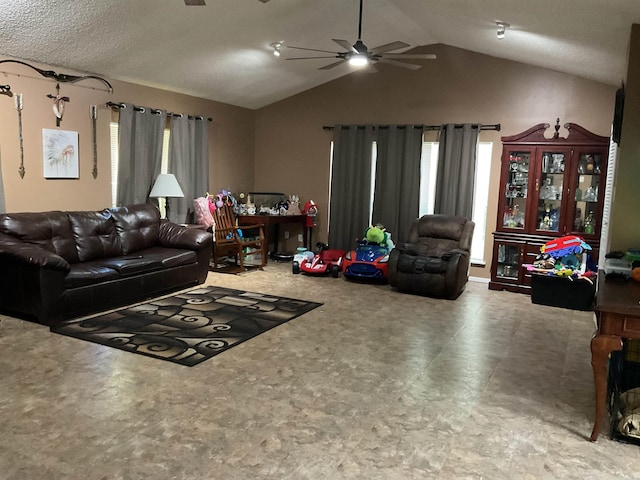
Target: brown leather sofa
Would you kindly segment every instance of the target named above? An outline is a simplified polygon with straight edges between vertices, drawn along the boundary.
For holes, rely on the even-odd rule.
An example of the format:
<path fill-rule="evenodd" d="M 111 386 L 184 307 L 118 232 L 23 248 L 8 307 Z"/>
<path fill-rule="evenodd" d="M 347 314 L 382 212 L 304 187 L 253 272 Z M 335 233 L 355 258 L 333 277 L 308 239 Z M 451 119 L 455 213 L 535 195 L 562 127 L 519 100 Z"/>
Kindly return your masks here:
<path fill-rule="evenodd" d="M 38 213 L 9 213 L 0 215 L 0 311 L 50 326 L 62 320 L 81 316 L 128 304 L 204 282 L 207 276 L 212 248 L 212 235 L 206 231 L 187 228 L 161 219 L 156 206 L 145 204 L 94 211 L 54 211 Z"/>
<path fill-rule="evenodd" d="M 388 269 L 388 280 L 390 285 L 402 291 L 409 291 L 427 296 L 454 299 L 460 295 L 466 286 L 470 262 L 470 251 L 475 223 L 461 216 L 435 215 L 425 215 L 413 221 L 406 243 L 398 243 L 390 254 Z"/>

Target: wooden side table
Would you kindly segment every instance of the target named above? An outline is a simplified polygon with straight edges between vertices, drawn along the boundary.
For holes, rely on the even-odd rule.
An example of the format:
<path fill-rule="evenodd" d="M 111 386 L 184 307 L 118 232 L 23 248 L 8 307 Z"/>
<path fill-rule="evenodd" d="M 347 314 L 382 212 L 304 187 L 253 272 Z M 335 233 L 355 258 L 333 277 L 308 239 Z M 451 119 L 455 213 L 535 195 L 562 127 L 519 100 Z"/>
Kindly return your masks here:
<path fill-rule="evenodd" d="M 608 418 L 607 411 L 607 372 L 610 352 L 622 350 L 623 344 L 621 339 L 640 339 L 640 283 L 630 280 L 606 279 L 603 271 L 599 270 L 595 309 L 597 320 L 597 330 L 591 341 L 592 368 L 594 376 L 596 404 L 594 424 L 590 440 L 596 441 L 604 419 Z"/>
<path fill-rule="evenodd" d="M 276 251 L 279 252 L 279 228 L 281 224 L 287 224 L 296 223 L 302 225 L 303 244 L 307 246 L 307 239 L 308 233 L 305 227 L 307 215 L 269 215 L 257 214 L 255 215 L 238 215 L 237 217 L 239 226 L 257 224 L 261 224 L 265 226 L 265 233 L 268 237 L 270 228 L 272 225 L 274 228 L 274 233 L 273 237 L 269 239 L 269 243 L 273 243 Z"/>

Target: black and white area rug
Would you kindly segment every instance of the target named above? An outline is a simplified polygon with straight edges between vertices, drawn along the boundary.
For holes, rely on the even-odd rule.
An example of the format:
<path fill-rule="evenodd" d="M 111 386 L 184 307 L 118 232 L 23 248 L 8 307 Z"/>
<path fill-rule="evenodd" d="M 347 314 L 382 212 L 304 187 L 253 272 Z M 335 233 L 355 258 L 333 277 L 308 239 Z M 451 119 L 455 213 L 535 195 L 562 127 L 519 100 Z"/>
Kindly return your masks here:
<path fill-rule="evenodd" d="M 67 321 L 51 327 L 52 332 L 188 366 L 193 366 L 266 331 L 312 310 L 323 304 L 220 287 L 211 286 L 197 288 L 188 292 L 151 300 L 145 303 L 88 318 Z"/>

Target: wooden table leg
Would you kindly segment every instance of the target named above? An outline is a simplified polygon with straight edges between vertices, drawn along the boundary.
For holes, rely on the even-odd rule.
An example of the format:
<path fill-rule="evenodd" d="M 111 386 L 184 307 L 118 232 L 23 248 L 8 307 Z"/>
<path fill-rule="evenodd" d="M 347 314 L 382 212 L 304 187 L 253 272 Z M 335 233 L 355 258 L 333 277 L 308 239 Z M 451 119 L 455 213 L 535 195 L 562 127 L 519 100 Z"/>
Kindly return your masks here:
<path fill-rule="evenodd" d="M 607 413 L 607 372 L 609 356 L 612 351 L 621 351 L 623 346 L 621 337 L 612 335 L 595 335 L 591 341 L 592 366 L 594 376 L 596 409 L 593 429 L 590 438 L 592 442 L 597 440 L 603 419 Z"/>

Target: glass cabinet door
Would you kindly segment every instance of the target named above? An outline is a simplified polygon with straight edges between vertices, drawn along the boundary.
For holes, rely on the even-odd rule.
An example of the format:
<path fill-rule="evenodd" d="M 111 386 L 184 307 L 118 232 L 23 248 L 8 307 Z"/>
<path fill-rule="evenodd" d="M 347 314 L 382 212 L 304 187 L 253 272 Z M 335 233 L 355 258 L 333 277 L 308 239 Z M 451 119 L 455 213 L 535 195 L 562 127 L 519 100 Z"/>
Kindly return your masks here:
<path fill-rule="evenodd" d="M 537 230 L 551 232 L 559 232 L 563 220 L 561 217 L 562 211 L 561 207 L 563 198 L 565 168 L 568 164 L 569 160 L 568 152 L 560 151 L 553 151 L 543 150 L 541 159 L 540 174 L 538 177 L 538 199 L 536 211 Z"/>
<path fill-rule="evenodd" d="M 523 245 L 506 243 L 499 242 L 497 245 L 496 277 L 503 279 L 517 281 L 520 275 L 520 267 L 522 255 L 521 256 Z"/>
<path fill-rule="evenodd" d="M 527 151 L 513 151 L 509 153 L 509 162 L 506 182 L 504 188 L 503 222 L 502 226 L 508 228 L 520 229 L 522 230 L 526 228 L 525 222 L 526 206 L 528 193 L 529 175 L 529 170 L 531 158 L 531 153 Z"/>
<path fill-rule="evenodd" d="M 591 153 L 579 152 L 577 157 L 578 161 L 574 165 L 577 170 L 571 178 L 575 178 L 573 187 L 574 197 L 571 199 L 573 215 L 573 220 L 572 231 L 588 235 L 596 234 L 599 231 L 600 225 L 598 225 L 599 211 L 599 192 L 602 168 L 604 168 L 602 153 Z"/>

